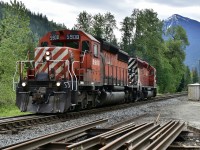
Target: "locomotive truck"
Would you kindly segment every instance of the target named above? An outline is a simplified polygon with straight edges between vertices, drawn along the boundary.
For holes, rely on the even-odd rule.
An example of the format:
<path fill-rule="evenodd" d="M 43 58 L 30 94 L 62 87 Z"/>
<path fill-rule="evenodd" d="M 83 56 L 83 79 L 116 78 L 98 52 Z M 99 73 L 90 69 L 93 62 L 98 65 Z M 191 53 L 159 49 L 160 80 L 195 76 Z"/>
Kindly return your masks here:
<path fill-rule="evenodd" d="M 40 39 L 38 47 L 34 49 L 34 60 L 18 61 L 15 75 L 13 79 L 16 91 L 16 104 L 22 112 L 26 112 L 25 111 L 37 113 L 63 113 L 69 111 L 84 109 L 95 107 L 132 102 L 143 99 L 151 98 L 156 96 L 156 70 L 155 68 L 139 58 L 135 57 L 131 57 L 125 52 L 119 49 L 118 47 L 111 44 L 102 39 L 93 37 L 93 36 L 81 30 L 62 30 L 58 31 L 49 32 Z M 19 72 L 19 80 L 15 82 L 16 77 Z"/>

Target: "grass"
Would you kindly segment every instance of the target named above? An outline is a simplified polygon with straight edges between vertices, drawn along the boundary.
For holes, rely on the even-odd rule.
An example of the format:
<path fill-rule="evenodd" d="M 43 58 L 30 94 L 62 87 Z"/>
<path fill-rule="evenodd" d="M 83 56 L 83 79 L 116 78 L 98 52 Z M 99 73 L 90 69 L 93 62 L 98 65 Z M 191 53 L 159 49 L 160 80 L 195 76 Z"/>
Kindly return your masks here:
<path fill-rule="evenodd" d="M 0 106 L 0 117 L 6 117 L 15 116 L 29 114 L 26 112 L 21 112 L 13 103 L 12 105 L 8 105 L 10 106 L 6 105 Z"/>

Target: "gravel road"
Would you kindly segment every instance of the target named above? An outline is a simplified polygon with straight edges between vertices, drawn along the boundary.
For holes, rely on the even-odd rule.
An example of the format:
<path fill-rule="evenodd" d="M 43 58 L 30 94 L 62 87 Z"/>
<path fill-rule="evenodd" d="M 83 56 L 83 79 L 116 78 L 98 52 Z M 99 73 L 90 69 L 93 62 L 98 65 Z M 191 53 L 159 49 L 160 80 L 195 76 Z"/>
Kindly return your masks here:
<path fill-rule="evenodd" d="M 2 147 L 16 143 L 26 140 L 41 136 L 47 134 L 62 130 L 67 128 L 85 123 L 102 118 L 108 118 L 109 120 L 108 122 L 101 125 L 100 127 L 108 127 L 113 125 L 124 120 L 146 114 L 146 115 L 140 118 L 135 120 L 136 125 L 137 124 L 147 122 L 151 122 L 155 120 L 157 117 L 159 113 L 161 115 L 160 116 L 159 120 L 161 124 L 171 119 L 180 120 L 188 123 L 189 124 L 194 126 L 200 128 L 200 121 L 199 117 L 200 109 L 200 102 L 189 101 L 187 100 L 187 96 L 183 96 L 185 97 L 174 98 L 158 102 L 140 105 L 133 107 L 123 109 L 119 110 L 116 110 L 104 113 L 95 114 L 88 115 L 88 116 L 60 123 L 53 124 L 49 125 L 42 125 L 34 127 L 31 129 L 22 131 L 17 134 L 13 135 L 6 135 L 1 134 L 0 137 L 0 147 Z"/>

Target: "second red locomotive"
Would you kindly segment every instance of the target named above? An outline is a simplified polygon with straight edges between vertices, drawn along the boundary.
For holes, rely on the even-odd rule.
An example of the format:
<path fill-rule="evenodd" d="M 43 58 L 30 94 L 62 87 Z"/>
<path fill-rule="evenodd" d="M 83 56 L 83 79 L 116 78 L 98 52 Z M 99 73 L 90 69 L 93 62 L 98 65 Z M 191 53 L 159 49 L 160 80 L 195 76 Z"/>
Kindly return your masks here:
<path fill-rule="evenodd" d="M 107 105 L 128 102 L 156 96 L 156 80 L 155 78 L 156 72 L 155 68 L 151 66 L 146 62 L 138 58 L 130 58 L 127 53 L 121 50 L 117 47 L 101 39 L 96 39 L 91 35 L 80 30 L 62 30 L 60 31 L 56 31 L 50 32 L 40 39 L 39 43 L 39 47 L 36 48 L 34 54 L 34 60 L 22 61 L 18 62 L 20 78 L 16 88 L 16 103 L 20 110 L 24 111 L 40 113 L 61 113 L 77 109 L 82 109 Z M 23 75 L 25 68 L 27 71 L 26 75 Z"/>

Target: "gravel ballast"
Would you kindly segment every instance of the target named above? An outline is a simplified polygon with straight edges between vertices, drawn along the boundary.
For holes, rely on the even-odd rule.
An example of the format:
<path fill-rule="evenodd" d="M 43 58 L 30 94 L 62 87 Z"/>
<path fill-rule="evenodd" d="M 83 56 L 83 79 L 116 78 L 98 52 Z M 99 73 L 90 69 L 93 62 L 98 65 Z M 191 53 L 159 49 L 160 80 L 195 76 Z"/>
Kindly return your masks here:
<path fill-rule="evenodd" d="M 160 118 L 159 120 L 161 124 L 168 121 L 172 119 L 183 121 L 198 128 L 200 127 L 199 113 L 200 103 L 200 102 L 196 102 L 190 101 L 187 100 L 187 96 L 185 96 L 183 97 L 174 98 L 158 102 L 155 102 L 136 106 L 119 110 L 115 110 L 108 112 L 93 114 L 80 118 L 60 123 L 53 124 L 49 125 L 40 125 L 32 128 L 32 129 L 21 131 L 17 134 L 11 135 L 5 134 L 1 134 L 0 137 L 0 147 L 8 146 L 9 145 L 27 140 L 58 131 L 66 129 L 69 127 L 73 127 L 77 125 L 81 125 L 81 124 L 104 118 L 109 118 L 108 122 L 101 125 L 100 128 L 106 128 L 124 120 L 135 117 L 145 114 L 144 116 L 135 120 L 135 123 L 138 124 L 146 122 L 151 122 L 155 120 L 160 113 Z"/>

